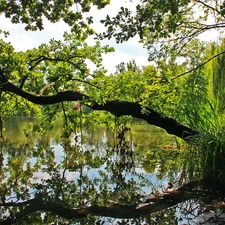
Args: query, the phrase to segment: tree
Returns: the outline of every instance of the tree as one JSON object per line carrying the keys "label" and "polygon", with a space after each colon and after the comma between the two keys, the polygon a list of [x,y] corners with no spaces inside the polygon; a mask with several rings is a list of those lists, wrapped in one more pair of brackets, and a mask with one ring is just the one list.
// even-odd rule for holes
{"label": "tree", "polygon": [[[212,29],[224,27],[224,1],[172,1],[166,0],[148,1],[144,0],[136,4],[136,14],[123,7],[116,17],[111,19],[107,17],[103,22],[109,29],[104,33],[97,35],[99,39],[115,37],[119,43],[127,40],[138,34],[145,47],[149,48],[150,58],[158,59],[155,66],[149,66],[141,70],[137,69],[134,62],[128,63],[127,68],[122,64],[118,67],[118,75],[105,76],[105,70],[102,66],[102,55],[114,50],[108,46],[101,46],[98,40],[94,46],[89,46],[85,40],[95,32],[89,26],[92,22],[92,18],[84,17],[84,13],[90,10],[91,4],[96,5],[101,10],[109,1],[73,1],[12,1],[2,0],[0,7],[0,12],[11,19],[12,23],[25,23],[27,30],[43,29],[43,16],[51,22],[55,22],[62,19],[71,26],[71,32],[64,33],[64,41],[53,40],[27,52],[15,52],[12,45],[0,39],[0,95],[1,99],[0,126],[2,132],[4,119],[22,111],[30,115],[34,114],[42,118],[40,125],[36,129],[40,132],[44,132],[52,123],[57,116],[61,117],[65,125],[64,137],[68,137],[71,133],[75,133],[77,126],[82,126],[81,116],[82,110],[74,111],[71,102],[78,101],[90,109],[108,111],[117,118],[124,115],[128,115],[145,120],[149,123],[163,128],[168,132],[196,145],[200,145],[200,153],[202,157],[203,178],[212,178],[211,181],[217,181],[224,184],[225,176],[223,168],[224,162],[224,144],[222,136],[223,130],[216,132],[207,128],[197,129],[192,122],[187,125],[181,124],[183,117],[178,118],[173,108],[179,105],[182,113],[185,105],[189,118],[184,123],[190,122],[189,117],[197,114],[206,109],[207,96],[201,96],[205,93],[206,82],[202,66],[215,57],[204,60],[203,49],[199,43],[189,42],[203,32]],[[137,205],[104,207],[98,202],[99,206],[82,209],[71,209],[73,200],[69,206],[61,203],[59,197],[70,197],[66,192],[66,187],[76,188],[70,183],[63,186],[65,181],[64,177],[60,177],[59,168],[55,167],[51,152],[46,145],[47,153],[43,160],[48,164],[47,170],[53,169],[50,179],[46,181],[46,185],[36,185],[35,199],[16,203],[5,202],[4,191],[15,192],[19,201],[30,194],[26,192],[26,186],[31,170],[29,163],[26,164],[26,175],[21,184],[13,183],[22,173],[21,161],[25,162],[25,157],[10,158],[9,164],[14,170],[8,169],[11,174],[11,187],[3,187],[1,204],[10,210],[13,204],[25,210],[17,210],[17,218],[25,216],[27,220],[33,220],[28,216],[29,212],[35,212],[34,216],[40,219],[40,210],[49,210],[53,213],[59,214],[72,219],[76,216],[80,218],[90,213],[100,216],[104,209],[108,216],[118,212],[120,217],[130,215],[149,208],[136,209]],[[67,162],[82,161],[92,157],[90,153],[86,153],[81,156],[70,146],[66,146],[67,150],[78,154],[72,154]],[[118,182],[118,187],[123,184],[129,190],[129,185],[125,184],[121,170],[114,174],[114,179],[121,178]],[[91,74],[87,65],[87,60],[92,61],[98,68]],[[204,24],[212,14],[217,22],[213,24]],[[46,154],[40,145],[37,152],[27,151],[31,154]],[[196,20],[195,7],[202,9],[200,16]],[[177,202],[176,198],[167,197],[171,204],[165,206],[171,205]],[[184,58],[184,63],[177,62],[177,56]],[[6,224],[12,222],[13,217],[2,221]],[[53,221],[52,217],[47,215],[46,221]],[[179,97],[190,94],[179,101]],[[83,200],[76,207],[83,206]],[[125,166],[122,156],[120,163]],[[214,124],[210,124],[209,128],[215,128]],[[76,167],[76,163],[66,166]],[[80,182],[84,180],[88,177],[81,177]],[[74,13],[71,7],[77,7]],[[196,104],[189,104],[194,99]],[[162,200],[158,205],[162,208]],[[97,195],[94,189],[92,195]],[[196,111],[195,106],[200,102]],[[35,170],[40,165],[36,164]]]}
{"label": "tree", "polygon": [[[223,115],[224,109],[224,97],[223,99],[225,89],[223,88],[225,87],[224,80],[224,66],[223,68],[224,62],[224,54],[220,54],[220,55],[210,62],[205,65],[205,70],[207,74],[208,80],[209,78],[210,88],[210,98],[215,100],[217,104],[218,112]],[[213,55],[217,55],[222,52],[223,52],[224,46],[224,42],[225,40],[222,38],[215,42],[211,43],[211,45],[206,54],[208,58],[215,56]]]}
{"label": "tree", "polygon": [[[23,23],[26,25],[25,30],[44,30],[43,21],[43,17],[53,23],[57,22],[61,19],[70,26],[71,26],[74,31],[78,33],[83,29],[90,31],[90,35],[93,31],[88,27],[92,22],[92,17],[84,18],[83,12],[89,12],[92,5],[97,6],[98,9],[104,8],[111,1],[105,0],[101,0],[85,1],[87,0],[80,1],[74,0],[76,1],[65,0],[67,1],[62,2],[55,0],[49,0],[51,1],[46,0],[40,1],[36,0],[31,2],[25,0],[20,2],[14,1],[2,0],[0,8],[0,14],[4,13],[5,17],[10,18],[12,23]],[[80,10],[74,10],[74,8],[78,9]]]}
{"label": "tree", "polygon": [[[179,1],[171,3],[170,1],[143,1],[136,5],[136,16],[134,17],[128,9],[122,8],[118,15],[111,20],[108,16],[104,22],[109,30],[97,37],[103,38],[115,36],[120,42],[125,41],[138,33],[148,45],[155,48],[154,53],[158,58],[155,69],[148,67],[143,72],[143,76],[140,76],[141,71],[137,70],[134,61],[128,65],[128,71],[117,75],[105,76],[105,70],[102,66],[102,55],[114,50],[107,46],[101,46],[99,41],[93,46],[89,46],[86,42],[87,37],[93,33],[89,26],[92,21],[82,16],[84,12],[89,12],[91,3],[98,5],[99,9],[105,6],[106,1],[93,1],[86,5],[86,0],[73,5],[78,8],[77,12],[70,19],[66,20],[72,28],[71,33],[64,33],[64,41],[52,40],[47,44],[41,44],[39,48],[30,50],[26,52],[14,52],[13,46],[1,40],[0,48],[2,53],[0,58],[1,68],[0,74],[2,118],[22,110],[29,114],[34,113],[42,117],[42,121],[37,129],[44,131],[50,124],[46,121],[52,121],[59,115],[63,118],[65,126],[65,136],[69,136],[71,132],[74,132],[79,122],[79,113],[74,113],[72,105],[68,102],[79,101],[91,109],[108,111],[117,117],[128,115],[145,120],[149,123],[163,128],[168,132],[186,140],[200,134],[203,129],[197,130],[193,127],[189,127],[182,124],[182,117],[178,117],[173,111],[179,101],[181,94],[180,88],[182,84],[182,76],[194,71],[204,64],[201,52],[193,65],[194,59],[188,62],[186,53],[191,49],[192,43],[188,44],[191,39],[201,32],[211,29],[222,27],[223,15],[221,10],[223,9],[222,2],[214,6],[212,2],[204,3],[200,1]],[[36,2],[32,5],[21,2],[3,1],[1,12],[12,19],[13,24],[21,21],[27,25],[27,29],[43,29],[42,24],[33,22],[33,16],[38,22],[43,14],[49,21],[54,22],[61,18],[65,19],[73,12],[64,10],[58,1],[48,1]],[[214,26],[207,26],[199,22],[206,21],[213,11],[218,21]],[[201,16],[193,22],[194,16],[194,4],[199,4],[205,10],[201,11],[205,17]],[[91,75],[87,64],[88,59],[96,65],[97,68]],[[186,60],[183,65],[176,61],[178,55]],[[182,44],[175,46],[179,51],[172,52],[175,42]],[[113,29],[117,26],[121,27],[121,32]],[[66,7],[70,8],[72,3],[68,1]],[[177,40],[189,40],[182,43]],[[195,114],[206,108],[199,109]],[[34,16],[32,12],[38,12]],[[36,107],[40,104],[44,107]],[[194,123],[186,124],[192,126]],[[50,127],[54,126],[51,122]],[[11,7],[13,11],[9,11]]]}
{"label": "tree", "polygon": [[[105,110],[110,112],[117,116],[126,115],[131,115],[135,117],[143,119],[150,123],[161,127],[165,129],[170,133],[175,134],[181,138],[185,138],[191,134],[197,132],[176,122],[175,120],[168,118],[163,118],[160,114],[149,108],[150,115],[143,114],[141,104],[137,102],[130,102],[126,101],[120,102],[116,99],[109,100],[105,91],[109,91],[110,87],[108,82],[109,78],[104,76],[104,71],[101,65],[101,53],[106,53],[112,51],[112,48],[100,46],[98,41],[95,46],[88,46],[85,42],[85,38],[80,37],[73,33],[69,34],[66,32],[64,36],[66,44],[60,41],[51,40],[49,44],[41,45],[38,49],[30,50],[25,53],[21,52],[14,52],[12,47],[2,41],[1,49],[3,53],[1,59],[2,64],[1,75],[2,97],[4,99],[11,98],[9,93],[13,93],[23,98],[17,106],[23,107],[28,104],[27,101],[37,104],[44,105],[49,105],[67,101],[83,101],[83,103],[95,110]],[[84,61],[88,59],[93,61],[99,68],[91,75]],[[60,104],[60,108],[52,108],[52,112],[49,118],[56,116],[62,108],[65,114],[64,104]],[[3,102],[2,107],[11,112],[10,107]],[[86,93],[79,91],[82,87]],[[78,91],[72,90],[67,89],[78,89]],[[171,127],[171,123],[175,125]],[[27,110],[30,110],[28,106]]]}
{"label": "tree", "polygon": [[184,48],[190,41],[206,31],[219,30],[223,31],[225,15],[224,16],[225,8],[224,10],[225,5],[223,0],[218,1],[184,0],[186,1],[178,0],[171,1],[167,0],[159,0],[155,1],[151,0],[142,0],[136,4],[136,11],[134,12],[128,8],[122,7],[116,16],[112,18],[108,16],[102,21],[107,28],[107,31],[103,32],[99,35],[99,39],[108,38],[116,38],[117,43],[121,43],[128,40],[136,35],[139,35],[140,39],[149,51],[149,59],[154,59],[163,57],[167,57],[175,52],[178,54],[182,54]]}
{"label": "tree", "polygon": [[[104,70],[100,69],[92,74],[96,81],[91,80],[88,68],[84,63],[86,59],[92,60],[97,66],[101,67],[101,53],[105,53],[113,50],[106,47],[102,47],[98,44],[94,47],[88,47],[84,42],[88,35],[93,34],[88,25],[93,21],[89,18],[85,19],[81,14],[89,11],[92,3],[100,9],[108,3],[107,1],[93,1],[88,4],[84,1],[72,3],[68,0],[62,8],[62,4],[57,1],[38,1],[31,5],[22,1],[21,3],[8,1],[3,1],[0,12],[4,13],[6,17],[10,17],[13,23],[17,23],[21,22],[27,24],[26,29],[30,30],[43,29],[42,17],[43,15],[51,22],[56,22],[61,18],[72,27],[72,34],[65,34],[65,42],[69,42],[69,45],[63,43],[55,40],[51,41],[49,46],[43,44],[38,50],[28,51],[24,62],[23,69],[14,67],[16,59],[20,61],[23,53],[14,54],[12,46],[1,43],[2,51],[6,53],[3,59],[1,77],[2,90],[6,92],[9,91],[29,100],[34,103],[43,104],[54,104],[58,102],[82,100],[88,101],[88,105],[95,109],[107,110],[117,116],[130,114],[133,108],[128,109],[130,107],[135,105],[135,112],[132,116],[148,120],[149,123],[159,126],[180,137],[185,138],[191,134],[199,133],[183,126],[172,119],[164,118],[150,109],[145,110],[152,112],[151,116],[142,114],[143,108],[140,103],[129,103],[123,102],[122,105],[129,107],[123,112],[120,103],[115,100],[104,105],[99,103],[94,96],[88,96],[79,92],[70,92],[66,91],[61,93],[62,90],[74,89],[74,86],[83,86],[79,83],[88,83],[93,86],[93,83],[98,83],[97,80],[101,80],[104,75]],[[172,50],[182,48],[189,41],[200,33],[210,29],[221,28],[223,19],[223,4],[219,2],[215,6],[213,2],[205,3],[201,1],[178,1],[174,2],[166,1],[144,1],[136,5],[136,14],[134,17],[129,10],[123,7],[116,17],[111,20],[108,16],[104,22],[105,26],[108,26],[108,31],[99,37],[103,38],[115,36],[119,42],[125,41],[137,34],[143,39],[143,36],[150,49],[161,50],[155,55],[166,57]],[[203,10],[204,17],[200,16],[195,20],[193,20],[195,6],[200,5]],[[214,12],[218,23],[212,25],[202,24]],[[81,10],[75,13],[69,9],[73,5]],[[57,65],[57,70],[53,69],[50,72],[48,64]],[[25,92],[27,86],[32,92],[36,92],[39,96]],[[83,43],[86,50],[80,50],[80,43]],[[32,74],[32,70],[36,70],[39,69],[38,73]],[[175,129],[170,130],[170,121]],[[42,78],[44,74],[47,74],[46,80]],[[121,31],[117,32],[116,27],[120,27]],[[56,91],[49,92],[50,87]],[[50,98],[49,94],[57,94]],[[11,79],[16,86],[11,85]],[[61,84],[63,83],[63,87],[56,87]],[[159,115],[151,119],[152,115]],[[42,96],[45,90],[46,97]],[[159,46],[154,44],[162,42]],[[166,40],[170,44],[164,44]],[[33,81],[33,88],[30,87]],[[12,58],[12,53],[16,58]],[[105,104],[108,99],[104,99]],[[182,43],[179,45],[174,43]],[[174,127],[178,125],[177,129]]]}

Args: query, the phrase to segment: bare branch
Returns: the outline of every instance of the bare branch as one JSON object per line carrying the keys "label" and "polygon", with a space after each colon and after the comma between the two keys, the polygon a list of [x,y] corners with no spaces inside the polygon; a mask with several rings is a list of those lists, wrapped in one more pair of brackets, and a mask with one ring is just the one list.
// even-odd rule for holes
{"label": "bare branch", "polygon": [[69,59],[53,58],[44,56],[40,56],[36,59],[30,61],[33,62],[35,62],[35,64],[28,69],[30,70],[34,69],[37,65],[43,61],[51,61],[62,62],[66,62],[73,65],[73,66],[79,70],[83,73],[87,73],[88,72],[82,69],[73,62],[70,60],[72,59],[80,56],[74,56],[67,58]]}
{"label": "bare branch", "polygon": [[220,15],[225,18],[225,16],[219,11],[215,8],[211,6],[200,0],[197,1],[197,2],[212,10],[214,12],[216,12]]}
{"label": "bare branch", "polygon": [[91,83],[87,81],[76,78],[73,78],[69,80],[75,81],[82,82],[80,83],[85,83],[96,88],[101,89],[101,87]]}
{"label": "bare branch", "polygon": [[170,79],[172,80],[176,79],[182,76],[190,73],[198,69],[206,64],[215,58],[221,56],[219,55],[225,54],[225,51],[221,52],[220,53],[215,55],[208,59],[204,62],[201,64],[200,64],[196,67],[195,67],[192,69],[178,75]]}
{"label": "bare branch", "polygon": [[55,85],[55,82],[52,82],[46,85],[42,88],[40,89],[39,94],[40,95],[44,94],[43,93],[47,88],[52,86]]}

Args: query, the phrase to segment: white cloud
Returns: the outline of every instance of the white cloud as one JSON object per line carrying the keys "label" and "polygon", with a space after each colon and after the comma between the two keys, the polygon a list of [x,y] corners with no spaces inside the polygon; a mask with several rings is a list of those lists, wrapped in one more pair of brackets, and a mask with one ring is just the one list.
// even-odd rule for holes
{"label": "white cloud", "polygon": [[21,33],[16,35],[10,36],[11,37],[7,38],[7,42],[10,42],[14,47],[16,52],[17,51],[25,51],[27,50],[35,47],[35,41],[28,35]]}
{"label": "white cloud", "polygon": [[131,55],[123,51],[118,50],[116,51],[108,54],[103,57],[103,64],[105,68],[106,69],[107,69],[109,73],[114,73],[116,70],[116,65],[117,65],[122,62],[126,63],[134,59],[136,61],[137,65],[141,67],[141,66],[145,66],[149,64],[148,59],[147,61],[147,56],[141,56]]}
{"label": "white cloud", "polygon": [[222,32],[217,30],[213,29],[215,30],[210,30],[203,32],[205,33],[200,34],[198,38],[201,40],[206,41],[215,41],[220,35],[221,33]]}
{"label": "white cloud", "polygon": [[25,26],[21,24],[12,24],[9,18],[6,18],[2,15],[0,15],[1,21],[1,26],[0,28],[4,30],[21,30],[21,27],[23,30]]}

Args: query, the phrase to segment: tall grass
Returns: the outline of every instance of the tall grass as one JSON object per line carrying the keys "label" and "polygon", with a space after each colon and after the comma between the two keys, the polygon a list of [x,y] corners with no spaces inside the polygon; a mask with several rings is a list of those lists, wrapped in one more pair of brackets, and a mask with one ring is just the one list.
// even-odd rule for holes
{"label": "tall grass", "polygon": [[224,112],[221,109],[221,104],[220,99],[210,94],[210,81],[209,77],[205,76],[204,71],[197,71],[187,77],[184,83],[184,88],[181,94],[181,99],[178,105],[176,115],[179,120],[189,126],[199,131],[201,133],[189,139],[187,143],[187,149],[188,153],[184,165],[183,171],[188,175],[188,179],[191,180],[202,179],[207,187],[213,185],[216,189],[225,185],[225,128],[224,124],[225,120]]}
{"label": "tall grass", "polygon": [[[199,165],[200,170],[199,171],[200,178],[202,178],[206,186],[213,186],[217,188],[225,186],[225,126],[222,126],[224,118],[220,118],[221,123],[217,123],[217,126],[213,127],[210,129],[203,131],[198,135],[194,137],[190,140],[189,147],[190,151],[191,151],[190,155],[193,155],[193,151],[197,157],[195,161],[195,165]],[[194,159],[192,156],[192,160]]]}

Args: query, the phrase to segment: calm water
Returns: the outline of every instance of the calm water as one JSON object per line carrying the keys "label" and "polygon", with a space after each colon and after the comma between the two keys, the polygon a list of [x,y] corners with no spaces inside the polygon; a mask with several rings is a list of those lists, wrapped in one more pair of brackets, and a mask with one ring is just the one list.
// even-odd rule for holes
{"label": "calm water", "polygon": [[[1,142],[1,157],[0,180],[1,205],[0,224],[62,224],[187,224],[197,213],[199,207],[192,201],[187,201],[173,207],[153,213],[149,211],[132,216],[132,209],[127,209],[128,213],[121,207],[114,211],[112,207],[120,205],[131,207],[135,205],[140,206],[148,198],[154,194],[156,196],[165,189],[169,181],[175,185],[180,178],[180,172],[183,167],[184,159],[183,151],[179,151],[174,137],[169,135],[162,130],[141,122],[135,122],[116,131],[108,130],[103,125],[87,130],[83,130],[75,134],[69,139],[62,139],[60,122],[53,132],[41,136],[27,131],[31,120],[24,118],[16,118],[7,122],[4,132],[4,138]],[[102,206],[101,210],[95,206]],[[86,213],[86,217],[80,216]]]}

